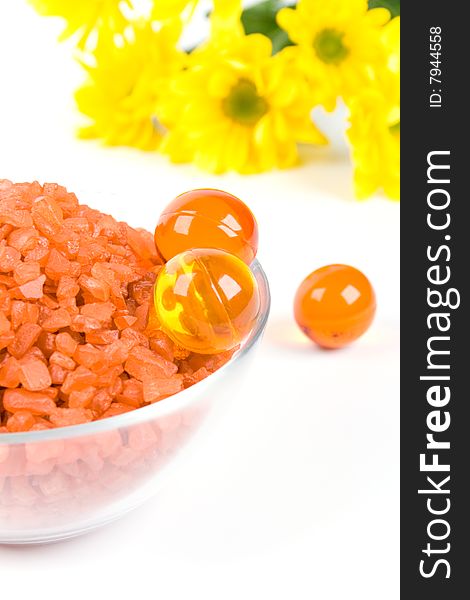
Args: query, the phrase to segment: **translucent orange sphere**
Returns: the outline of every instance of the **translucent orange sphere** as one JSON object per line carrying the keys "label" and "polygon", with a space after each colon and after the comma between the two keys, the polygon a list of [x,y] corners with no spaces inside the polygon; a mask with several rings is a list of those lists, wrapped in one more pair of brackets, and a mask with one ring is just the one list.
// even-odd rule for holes
{"label": "translucent orange sphere", "polygon": [[351,266],[335,264],[323,267],[311,273],[300,285],[295,296],[294,309],[295,318],[299,326],[309,338],[321,346],[327,348],[338,348],[346,345],[360,337],[369,327],[373,319],[376,308],[375,294],[371,284],[365,275],[360,271]]}
{"label": "translucent orange sphere", "polygon": [[157,250],[165,262],[181,252],[194,248],[217,248],[232,253],[246,263],[250,264],[256,255],[258,244],[258,229],[256,221],[250,209],[238,198],[224,191],[209,189],[197,189],[180,195],[163,210],[155,231],[155,241]]}
{"label": "translucent orange sphere", "polygon": [[215,354],[229,350],[240,344],[250,333],[258,316],[260,308],[260,298],[257,283],[249,267],[237,257],[224,251],[213,249],[194,249],[180,253],[167,262],[158,275],[154,290],[155,310],[162,328],[176,344],[193,352],[204,354]]}

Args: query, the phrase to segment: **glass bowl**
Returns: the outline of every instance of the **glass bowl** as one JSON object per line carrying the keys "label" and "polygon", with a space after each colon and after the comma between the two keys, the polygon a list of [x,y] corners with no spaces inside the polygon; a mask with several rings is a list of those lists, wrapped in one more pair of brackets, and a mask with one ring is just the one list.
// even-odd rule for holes
{"label": "glass bowl", "polygon": [[114,520],[142,503],[156,492],[167,474],[177,466],[188,451],[193,452],[198,443],[217,423],[217,416],[224,412],[230,399],[240,393],[240,384],[251,356],[264,331],[270,307],[270,295],[267,279],[259,263],[254,260],[252,269],[259,286],[261,298],[261,312],[255,327],[242,347],[229,362],[213,374],[184,391],[154,404],[131,412],[86,424],[44,431],[0,434],[0,544],[24,544],[52,542],[76,536]]}

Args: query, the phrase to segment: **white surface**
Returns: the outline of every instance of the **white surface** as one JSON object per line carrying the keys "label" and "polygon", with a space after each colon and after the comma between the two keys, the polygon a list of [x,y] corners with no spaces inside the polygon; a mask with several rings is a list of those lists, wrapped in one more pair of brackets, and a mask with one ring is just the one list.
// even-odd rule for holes
{"label": "white surface", "polygon": [[[178,193],[196,187],[219,187],[237,194],[251,206],[259,221],[261,235],[259,257],[270,279],[273,299],[272,316],[245,391],[213,437],[160,496],[117,523],[85,537],[57,545],[24,549],[0,547],[1,596],[7,598],[111,598],[160,598],[166,600],[260,599],[385,600],[398,598],[399,265],[399,205],[378,198],[362,204],[352,200],[350,168],[343,149],[336,147],[318,154],[308,150],[306,164],[298,169],[259,176],[211,177],[189,166],[175,167],[159,156],[75,141],[72,131],[78,115],[73,112],[72,89],[80,74],[66,47],[55,44],[56,23],[40,19],[19,0],[0,3],[0,177],[21,180],[57,181],[80,193],[78,198],[135,225],[152,228],[162,207]],[[375,285],[379,310],[371,332],[347,350],[326,353],[316,349],[297,331],[291,315],[293,293],[303,277],[316,267],[335,262],[347,262],[365,271]]]}

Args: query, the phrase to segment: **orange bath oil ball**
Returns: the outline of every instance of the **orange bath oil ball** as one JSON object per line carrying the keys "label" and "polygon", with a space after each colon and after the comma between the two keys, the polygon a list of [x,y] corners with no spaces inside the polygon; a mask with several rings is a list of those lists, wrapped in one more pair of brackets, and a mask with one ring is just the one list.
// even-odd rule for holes
{"label": "orange bath oil ball", "polygon": [[226,192],[212,189],[197,189],[180,195],[164,209],[159,219],[155,232],[155,241],[158,252],[165,262],[181,252],[195,248],[216,248],[232,253],[247,264],[251,263],[256,255],[258,243],[258,229],[256,221],[250,209],[238,198]]}
{"label": "orange bath oil ball", "polygon": [[260,298],[257,283],[249,267],[237,257],[225,251],[210,248],[188,250],[177,255],[167,262],[159,273],[154,289],[155,310],[162,328],[177,345],[196,353],[205,354],[214,354],[230,350],[243,342],[252,330],[260,310]]}
{"label": "orange bath oil ball", "polygon": [[295,296],[294,311],[295,318],[299,326],[309,338],[321,346],[327,348],[338,348],[346,345],[360,337],[369,327],[373,319],[376,308],[375,294],[371,284],[365,275],[360,271],[350,266],[338,264],[333,264],[321,268],[311,273],[300,285]]}

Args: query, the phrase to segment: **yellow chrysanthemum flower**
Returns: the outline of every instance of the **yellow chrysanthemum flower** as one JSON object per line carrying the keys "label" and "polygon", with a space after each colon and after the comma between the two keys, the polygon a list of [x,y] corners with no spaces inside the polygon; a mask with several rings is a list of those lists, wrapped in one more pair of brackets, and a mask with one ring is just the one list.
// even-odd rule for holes
{"label": "yellow chrysanthemum flower", "polygon": [[310,119],[310,105],[304,79],[286,59],[283,53],[271,57],[271,41],[263,35],[255,34],[238,39],[229,52],[204,50],[192,54],[193,64],[178,76],[161,114],[176,123],[163,140],[161,148],[176,162],[194,161],[202,169],[217,173],[232,169],[242,173],[263,171],[277,167],[289,167],[297,162],[297,142],[325,144],[325,139]]}
{"label": "yellow chrysanthemum flower", "polygon": [[29,0],[38,13],[44,16],[51,16],[65,18],[67,25],[61,36],[61,40],[76,34],[79,36],[78,47],[84,49],[91,34],[96,33],[100,34],[104,33],[111,34],[117,31],[122,31],[128,22],[120,9],[123,4],[132,9],[132,0],[78,0],[74,1],[58,0]]}
{"label": "yellow chrysanthemum flower", "polygon": [[93,54],[94,64],[89,67],[84,65],[88,73],[88,80],[76,93],[77,108],[88,117],[91,122],[80,130],[80,136],[86,138],[100,138],[108,145],[127,145],[149,150],[157,147],[165,130],[156,119],[156,111],[159,99],[167,93],[171,76],[183,67],[186,56],[175,48],[179,33],[178,26],[173,27],[169,25],[156,32],[147,24],[141,27],[137,26],[126,32],[126,36],[122,38],[123,45],[119,47],[107,40],[101,42]]}
{"label": "yellow chrysanthemum flower", "polygon": [[389,198],[398,200],[400,195],[400,93],[399,70],[399,39],[400,21],[398,16],[383,29],[382,41],[388,52],[389,58],[387,68],[381,72],[376,84],[360,92],[349,102],[351,127],[348,131],[348,137],[352,146],[352,156],[354,164],[354,180],[356,195],[360,198],[366,198],[381,188]]}
{"label": "yellow chrysanthemum flower", "polygon": [[380,34],[382,27],[390,17],[389,11],[383,8],[368,10],[368,0],[299,0],[296,9],[286,8],[280,10],[277,17],[279,25],[287,32],[290,38],[296,45],[289,50],[298,60],[301,67],[317,86],[321,86],[323,93],[322,103],[329,110],[333,110],[338,96],[347,98],[356,93],[358,89],[369,83],[371,75],[371,66],[385,63],[384,49],[380,41]]}
{"label": "yellow chrysanthemum flower", "polygon": [[162,21],[179,18],[185,14],[191,15],[199,0],[154,0],[152,8],[152,17],[157,20]]}

